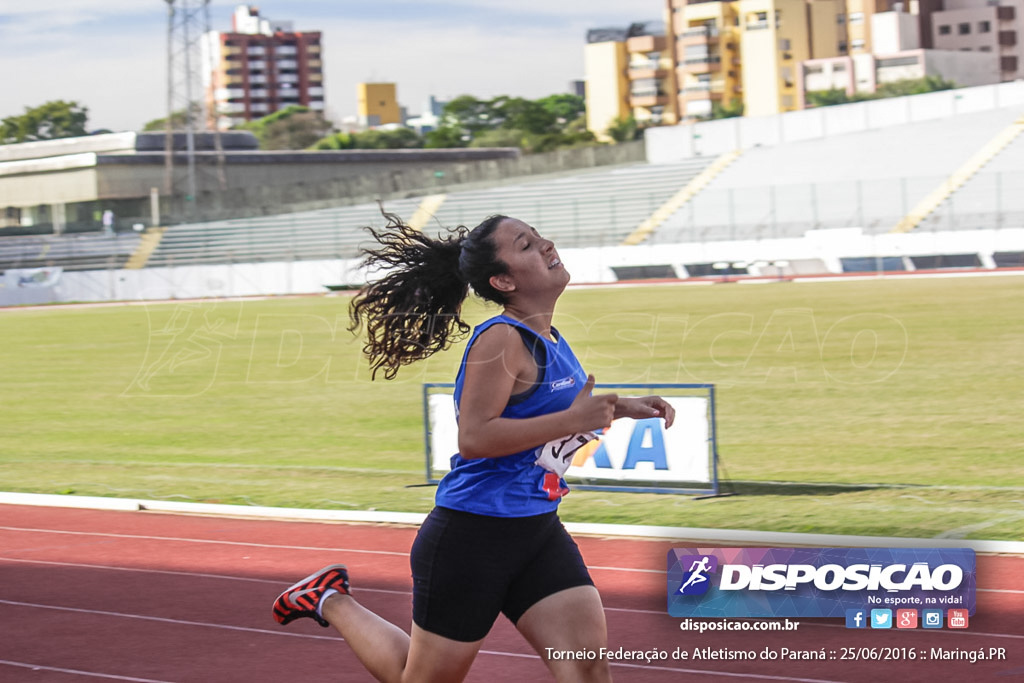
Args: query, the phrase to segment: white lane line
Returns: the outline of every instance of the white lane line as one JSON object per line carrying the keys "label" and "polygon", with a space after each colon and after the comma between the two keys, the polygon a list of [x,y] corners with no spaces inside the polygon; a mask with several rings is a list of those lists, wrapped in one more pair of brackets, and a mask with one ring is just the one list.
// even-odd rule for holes
{"label": "white lane line", "polygon": [[[341,636],[323,636],[226,625],[104,611],[12,601],[0,599],[0,604],[41,609],[124,618],[187,626],[200,626],[210,628],[261,634],[343,642]],[[779,681],[792,681],[798,683],[842,683],[838,681],[746,673],[741,673],[632,664],[617,662],[610,662],[611,667],[642,669],[670,673],[686,673],[695,675],[727,677]],[[479,654],[494,656],[537,659],[537,654],[480,649]],[[109,676],[117,680],[134,681],[141,683],[170,683],[166,681],[117,677]]]}
{"label": "white lane line", "polygon": [[[116,571],[125,571],[169,575],[193,578],[208,578],[286,586],[286,582],[277,580],[193,572],[124,567],[79,563],[62,562],[4,557],[0,557],[0,561],[59,566],[63,566]],[[1024,639],[1024,635],[971,631],[970,629],[953,631],[941,630],[928,631],[929,633],[962,634],[1017,639]],[[604,606],[604,611],[657,616],[665,616],[667,611]],[[366,592],[406,596],[411,596],[411,591],[369,588],[357,588],[355,592]],[[843,625],[814,622],[802,620],[802,626],[810,628],[818,627],[825,628],[847,628]],[[1020,590],[977,589],[986,592],[1020,594],[1024,592]],[[268,633],[279,633],[274,631],[260,631]]]}
{"label": "white lane line", "polygon": [[[735,529],[715,529],[564,522],[564,526],[571,534],[606,537],[625,537],[651,541],[673,540],[688,544],[697,543],[740,545],[754,544],[780,547],[801,546],[820,547],[971,548],[979,553],[1024,555],[1024,541],[992,541],[988,540],[854,536],[834,534],[810,534],[791,532],[775,532]],[[370,524],[377,523],[420,525],[427,514],[379,511],[303,509],[148,500],[7,492],[0,492],[0,504],[8,504],[101,509],[124,509],[292,521],[326,521]]]}
{"label": "white lane line", "polygon": [[34,671],[44,671],[107,679],[111,680],[126,681],[134,683],[174,683],[167,681],[155,679],[133,677],[71,669],[35,664],[24,662],[17,662],[6,660],[0,660],[0,665],[25,668]]}
{"label": "white lane line", "polygon": [[640,573],[665,574],[665,569],[647,569],[635,568],[615,567],[595,565],[588,565],[588,569],[592,570],[615,571],[620,571]]}
{"label": "white lane line", "polygon": [[322,636],[264,629],[175,619],[98,610],[49,605],[0,599],[0,604],[38,609],[43,609],[92,615],[107,616],[186,626],[198,626],[216,629],[269,635],[339,641],[341,636]]}
{"label": "white lane line", "polygon": [[0,526],[0,530],[19,532],[54,534],[130,539],[135,540],[147,540],[220,545],[292,550],[341,552],[346,553],[357,553],[406,557],[409,553],[405,552],[344,548],[281,545],[208,539],[123,534],[75,531],[51,529],[27,528]]}
{"label": "white lane line", "polygon": [[[116,571],[122,571],[179,576],[189,578],[209,578],[225,580],[269,584],[286,589],[289,584],[287,580],[278,580],[239,576],[214,574],[198,572],[112,566],[83,563],[49,561],[23,558],[0,557],[0,561],[70,567]],[[399,595],[411,595],[411,591],[358,587],[357,592],[370,592]]]}
{"label": "white lane line", "polygon": [[[0,530],[33,533],[60,534],[141,540],[151,540],[190,543],[217,544],[235,546],[308,551],[322,551],[342,553],[358,553],[384,555],[400,557],[409,557],[408,552],[342,548],[281,545],[208,539],[123,534],[31,528],[0,526]],[[623,567],[591,566],[590,569],[596,570],[662,574],[663,570]]]}
{"label": "white lane line", "polygon": [[[207,578],[227,580],[236,582],[240,581],[273,585],[282,589],[290,585],[284,580],[278,580],[215,574],[197,572],[111,566],[85,563],[61,562],[22,558],[0,557],[0,562],[11,562],[31,564],[105,570],[134,572],[167,575],[189,578]],[[413,592],[389,589],[369,588],[356,586],[352,588],[355,594],[366,592],[406,596],[411,596]],[[642,614],[665,615],[665,611],[624,608],[615,608],[606,606],[604,610],[609,611]]]}

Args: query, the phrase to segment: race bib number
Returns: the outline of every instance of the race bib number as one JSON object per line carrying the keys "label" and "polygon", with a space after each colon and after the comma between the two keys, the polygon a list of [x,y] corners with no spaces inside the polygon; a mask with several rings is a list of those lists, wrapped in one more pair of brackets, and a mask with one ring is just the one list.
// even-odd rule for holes
{"label": "race bib number", "polygon": [[535,464],[547,470],[556,474],[560,477],[564,475],[572,463],[572,456],[582,446],[598,438],[597,434],[593,432],[587,432],[569,435],[549,442],[539,448]]}

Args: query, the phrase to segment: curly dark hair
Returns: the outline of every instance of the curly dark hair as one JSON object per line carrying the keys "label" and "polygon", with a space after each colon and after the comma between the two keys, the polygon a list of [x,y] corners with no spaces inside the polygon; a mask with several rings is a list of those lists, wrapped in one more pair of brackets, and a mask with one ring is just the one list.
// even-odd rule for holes
{"label": "curly dark hair", "polygon": [[460,226],[435,239],[403,223],[399,216],[381,210],[388,224],[382,229],[367,228],[380,247],[363,249],[363,265],[368,269],[383,269],[383,277],[367,284],[359,291],[350,304],[350,331],[357,332],[365,325],[368,337],[362,351],[369,360],[373,379],[381,369],[386,379],[394,379],[400,367],[428,357],[465,337],[471,329],[459,316],[470,287],[482,298],[503,305],[507,298],[488,282],[492,276],[506,272],[507,266],[496,257],[496,248],[491,236],[505,216],[497,215],[488,218],[472,230]]}

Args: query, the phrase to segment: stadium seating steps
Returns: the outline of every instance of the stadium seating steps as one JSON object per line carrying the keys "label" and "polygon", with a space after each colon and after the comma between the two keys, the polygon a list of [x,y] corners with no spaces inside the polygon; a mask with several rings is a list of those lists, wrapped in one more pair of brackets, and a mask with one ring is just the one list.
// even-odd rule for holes
{"label": "stadium seating steps", "polygon": [[[918,201],[948,180],[970,157],[1021,116],[1020,110],[1000,109],[948,118],[746,151],[692,198],[655,228],[645,243],[660,244],[799,237],[810,229],[858,227],[873,235],[891,231]],[[511,215],[531,223],[563,248],[618,245],[715,160],[700,157],[668,164],[634,164],[475,190],[454,191],[434,202],[421,228],[432,235],[458,225],[473,226],[492,213]],[[355,258],[369,237],[364,227],[385,224],[377,204],[371,203],[281,215],[168,226],[145,267]],[[1024,135],[1019,135],[943,199],[914,229],[923,231],[1024,226]],[[0,269],[61,266],[68,270],[121,268],[139,245],[139,235],[120,233],[114,237],[90,233],[64,236],[0,237]],[[425,202],[423,196],[389,201],[384,208],[408,221]],[[852,271],[868,266],[851,260]],[[1013,253],[1000,262],[1016,262]]]}

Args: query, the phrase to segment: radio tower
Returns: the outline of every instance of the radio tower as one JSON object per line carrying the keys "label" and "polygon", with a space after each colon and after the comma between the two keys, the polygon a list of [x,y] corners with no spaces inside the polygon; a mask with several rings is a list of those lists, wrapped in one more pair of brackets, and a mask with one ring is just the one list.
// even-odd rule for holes
{"label": "radio tower", "polygon": [[[209,30],[209,0],[164,0],[168,9],[167,36],[167,113],[165,143],[165,193],[169,196],[184,194],[187,215],[192,213],[198,189],[196,166],[196,133],[209,130],[209,121],[203,84],[201,52],[201,42]],[[186,169],[184,174],[175,173],[175,133],[184,134]],[[217,154],[217,168],[221,189],[225,185],[223,173],[223,159],[219,131],[213,127],[214,144]],[[176,112],[184,118],[176,122]]]}

